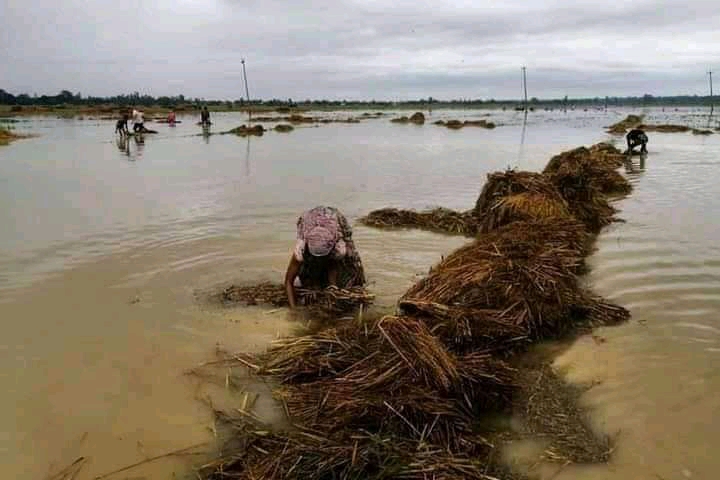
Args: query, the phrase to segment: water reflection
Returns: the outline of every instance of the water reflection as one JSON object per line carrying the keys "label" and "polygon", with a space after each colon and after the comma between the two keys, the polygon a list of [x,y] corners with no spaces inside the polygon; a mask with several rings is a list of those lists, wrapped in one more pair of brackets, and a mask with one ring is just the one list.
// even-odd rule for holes
{"label": "water reflection", "polygon": [[209,144],[211,135],[210,130],[210,126],[206,125],[202,125],[202,137],[206,144]]}
{"label": "water reflection", "polygon": [[142,157],[145,144],[144,136],[136,134],[132,136],[133,142],[135,146],[133,153],[131,146],[130,136],[122,135],[116,138],[116,145],[119,151],[130,161],[135,161],[141,157]]}
{"label": "water reflection", "polygon": [[518,164],[521,164],[524,158],[524,151],[525,151],[524,147],[525,143],[528,112],[525,110],[523,118],[520,143],[518,155]]}
{"label": "water reflection", "polygon": [[245,177],[249,179],[250,175],[250,136],[247,136],[246,150],[245,167]]}
{"label": "water reflection", "polygon": [[627,174],[637,176],[645,172],[645,165],[647,154],[635,155],[638,157],[638,161],[636,163],[633,155],[629,154],[626,158],[624,162],[624,167]]}
{"label": "water reflection", "polygon": [[116,143],[118,150],[126,156],[130,157],[130,146],[129,139],[126,135],[121,135],[116,138]]}

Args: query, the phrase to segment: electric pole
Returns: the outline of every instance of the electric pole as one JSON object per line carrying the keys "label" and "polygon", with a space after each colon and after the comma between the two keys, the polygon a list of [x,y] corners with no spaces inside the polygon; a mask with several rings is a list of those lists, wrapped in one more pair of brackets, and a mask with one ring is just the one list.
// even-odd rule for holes
{"label": "electric pole", "polygon": [[[249,122],[251,118],[250,100],[249,91],[249,90],[246,73],[245,63],[245,59],[243,58],[242,57],[241,61],[243,73],[246,95],[248,106],[247,105],[248,110]],[[249,123],[247,127],[250,127]]]}

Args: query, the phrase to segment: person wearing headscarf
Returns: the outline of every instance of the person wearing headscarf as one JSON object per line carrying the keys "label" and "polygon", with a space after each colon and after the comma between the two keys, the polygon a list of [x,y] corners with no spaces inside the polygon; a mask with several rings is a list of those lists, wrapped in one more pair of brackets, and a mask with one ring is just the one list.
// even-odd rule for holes
{"label": "person wearing headscarf", "polygon": [[325,288],[332,285],[342,288],[365,285],[364,271],[360,257],[355,247],[352,237],[352,230],[345,217],[334,207],[319,206],[305,212],[298,218],[296,241],[285,276],[285,286],[291,309],[296,306],[295,280],[299,279],[300,285],[305,288]]}
{"label": "person wearing headscarf", "polygon": [[640,145],[640,153],[647,153],[646,145],[648,142],[648,138],[646,134],[643,130],[635,128],[631,130],[626,136],[627,145],[628,145],[627,153],[632,154],[635,147]]}

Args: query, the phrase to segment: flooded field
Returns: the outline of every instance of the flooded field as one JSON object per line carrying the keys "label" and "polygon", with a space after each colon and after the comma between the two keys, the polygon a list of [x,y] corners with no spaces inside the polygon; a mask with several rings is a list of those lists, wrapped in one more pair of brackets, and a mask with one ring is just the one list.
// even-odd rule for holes
{"label": "flooded field", "polygon": [[[175,128],[151,123],[159,134],[118,144],[111,121],[36,118],[16,124],[16,130],[40,135],[0,149],[0,312],[0,385],[6,393],[0,401],[0,465],[7,478],[42,479],[83,455],[89,460],[78,479],[87,479],[165,452],[212,440],[210,412],[202,401],[209,392],[184,370],[214,357],[215,348],[261,350],[276,336],[290,331],[295,321],[283,311],[215,308],[202,302],[203,295],[234,282],[282,279],[294,238],[295,219],[305,209],[322,203],[337,206],[352,220],[379,207],[423,208],[439,205],[461,210],[473,206],[487,173],[509,167],[539,171],[556,152],[610,138],[602,128],[624,117],[629,111],[532,112],[525,124],[521,113],[496,111],[433,111],[428,120],[485,118],[499,125],[495,130],[390,124],[391,115],[354,124],[303,125],[286,134],[270,132],[261,137],[204,135],[191,117]],[[622,326],[598,330],[596,338],[582,337],[555,362],[572,381],[598,383],[583,396],[599,429],[619,435],[610,466],[567,467],[555,478],[712,478],[720,463],[711,453],[717,447],[720,337],[720,224],[714,220],[720,202],[714,178],[720,153],[720,135],[698,136],[687,133],[651,133],[647,160],[626,171],[636,190],[617,204],[626,223],[616,224],[601,233],[587,280],[596,292],[630,309],[634,319]],[[355,237],[380,308],[388,309],[416,278],[466,239],[416,231],[381,231],[355,225]],[[127,473],[127,478],[182,478],[194,458],[168,459]],[[645,111],[651,123],[680,123],[707,129],[708,119],[698,111]],[[217,114],[211,133],[226,130],[247,122],[240,114]],[[324,114],[346,119],[348,113]]]}

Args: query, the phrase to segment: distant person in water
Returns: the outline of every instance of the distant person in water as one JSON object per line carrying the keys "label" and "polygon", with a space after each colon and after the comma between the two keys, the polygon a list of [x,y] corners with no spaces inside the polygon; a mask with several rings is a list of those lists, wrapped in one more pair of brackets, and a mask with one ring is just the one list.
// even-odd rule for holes
{"label": "distant person in water", "polygon": [[129,115],[127,113],[123,113],[122,118],[120,119],[116,122],[116,126],[115,133],[120,133],[121,136],[124,136],[128,134],[128,128],[127,123],[129,119]]}
{"label": "distant person in water", "polygon": [[175,125],[176,121],[176,116],[174,111],[172,111],[168,114],[167,119],[167,123],[170,125]]}
{"label": "distant person in water", "polygon": [[291,309],[296,307],[295,279],[299,279],[300,285],[305,288],[325,288],[332,285],[342,288],[361,286],[366,283],[362,263],[352,238],[352,230],[345,217],[336,209],[332,207],[319,206],[305,212],[298,218],[296,241],[285,276],[285,287]]}
{"label": "distant person in water", "polygon": [[133,121],[133,131],[137,133],[138,132],[142,132],[145,130],[144,123],[144,114],[141,110],[134,109],[132,113]]}
{"label": "distant person in water", "polygon": [[628,147],[627,153],[632,154],[635,147],[641,146],[640,153],[647,153],[646,145],[648,142],[648,138],[644,131],[640,129],[633,129],[626,135],[626,139]]}
{"label": "distant person in water", "polygon": [[201,122],[199,122],[203,125],[209,125],[211,124],[209,111],[208,112],[207,106],[204,106],[201,111]]}

